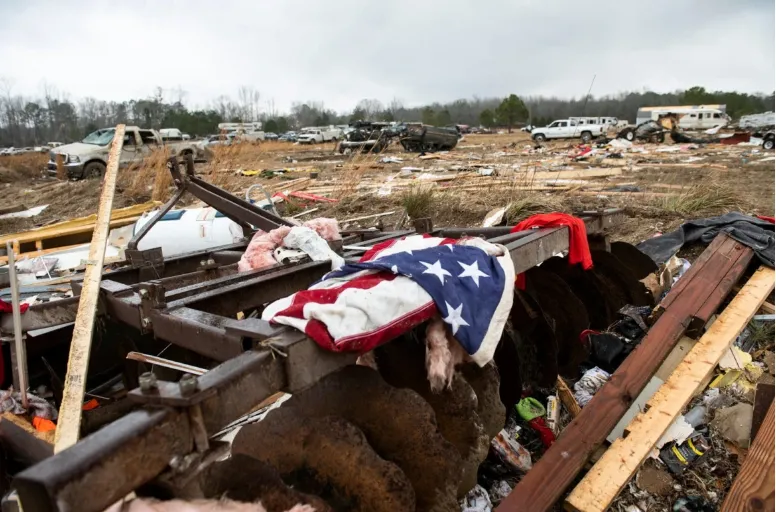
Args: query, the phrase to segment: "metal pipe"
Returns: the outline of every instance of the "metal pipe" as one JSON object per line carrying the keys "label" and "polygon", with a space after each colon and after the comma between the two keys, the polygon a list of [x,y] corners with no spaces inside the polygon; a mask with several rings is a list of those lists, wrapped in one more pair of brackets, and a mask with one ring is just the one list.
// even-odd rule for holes
{"label": "metal pipe", "polygon": [[154,365],[160,366],[195,375],[201,375],[207,372],[207,370],[202,368],[151,355],[132,351],[127,354],[126,358],[132,360],[148,363]]}
{"label": "metal pipe", "polygon": [[19,287],[15,265],[15,255],[11,241],[6,243],[9,271],[10,284],[12,297],[12,309],[15,345],[18,379],[22,404],[26,410],[29,406],[27,395],[28,380],[27,367],[26,347],[23,341],[20,305]]}

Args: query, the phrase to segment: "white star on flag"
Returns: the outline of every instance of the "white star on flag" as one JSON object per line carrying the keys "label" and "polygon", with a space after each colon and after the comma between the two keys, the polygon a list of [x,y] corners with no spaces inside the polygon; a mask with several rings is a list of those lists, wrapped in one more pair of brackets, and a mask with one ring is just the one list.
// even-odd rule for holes
{"label": "white star on flag", "polygon": [[470,266],[462,262],[458,262],[464,270],[461,274],[459,274],[458,278],[468,277],[472,278],[478,288],[479,286],[479,277],[490,277],[489,275],[479,270],[478,266],[478,262],[475,260]]}
{"label": "white star on flag", "polygon": [[423,274],[431,274],[435,275],[439,278],[442,285],[444,285],[444,276],[451,276],[450,272],[442,268],[441,264],[438,259],[434,264],[430,264],[426,262],[421,261],[420,263],[427,267],[423,272]]}
{"label": "white star on flag", "polygon": [[391,270],[394,274],[398,274],[399,273],[397,265],[393,265],[391,268]]}
{"label": "white star on flag", "polygon": [[450,325],[451,325],[452,334],[455,335],[457,332],[460,326],[470,326],[462,317],[461,312],[462,314],[463,303],[458,306],[457,308],[453,308],[449,303],[445,302],[447,309],[448,316],[442,320]]}
{"label": "white star on flag", "polygon": [[454,252],[454,244],[445,244],[445,246],[449,248],[452,251],[450,252]]}

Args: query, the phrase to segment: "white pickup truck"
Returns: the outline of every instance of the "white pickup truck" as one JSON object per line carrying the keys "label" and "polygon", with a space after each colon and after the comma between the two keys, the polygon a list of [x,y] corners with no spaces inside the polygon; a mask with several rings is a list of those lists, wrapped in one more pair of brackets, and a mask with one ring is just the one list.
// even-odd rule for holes
{"label": "white pickup truck", "polygon": [[301,144],[310,144],[334,141],[336,141],[342,137],[342,130],[335,127],[331,127],[329,128],[304,128],[297,134],[297,142]]}
{"label": "white pickup truck", "polygon": [[[116,128],[107,128],[98,130],[88,135],[80,142],[60,146],[50,151],[50,157],[47,167],[50,174],[56,175],[57,167],[57,155],[61,154],[63,158],[64,168],[69,179],[96,178],[101,177],[106,169],[110,147]],[[156,130],[144,129],[134,126],[126,126],[122,149],[119,160],[119,167],[126,167],[132,164],[139,164],[155,150],[164,147],[168,149],[171,156],[185,157],[190,154],[194,158],[201,157],[203,150],[190,141],[166,141]]]}
{"label": "white pickup truck", "polygon": [[564,119],[562,120],[557,120],[545,127],[534,128],[531,133],[533,139],[540,142],[549,139],[580,138],[584,142],[588,142],[606,132],[606,126],[598,124],[579,124],[578,121],[570,119]]}

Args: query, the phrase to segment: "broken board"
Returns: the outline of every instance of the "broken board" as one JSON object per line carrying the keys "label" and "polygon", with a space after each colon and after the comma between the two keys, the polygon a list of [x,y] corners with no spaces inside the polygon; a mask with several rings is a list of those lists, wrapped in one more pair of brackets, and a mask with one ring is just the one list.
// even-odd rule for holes
{"label": "broken board", "polygon": [[699,385],[714,369],[720,359],[754,315],[774,287],[774,270],[767,268],[760,268],[735,297],[691,350],[655,395],[646,404],[646,412],[637,415],[627,428],[627,437],[617,439],[568,497],[566,503],[568,509],[583,512],[604,511],[641,465],[662,436],[693,397]]}

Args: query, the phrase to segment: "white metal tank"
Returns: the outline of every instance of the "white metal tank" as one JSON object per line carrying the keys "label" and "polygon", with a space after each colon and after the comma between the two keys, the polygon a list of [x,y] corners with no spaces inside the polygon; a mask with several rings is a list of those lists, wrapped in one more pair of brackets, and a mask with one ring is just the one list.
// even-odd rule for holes
{"label": "white metal tank", "polygon": [[[143,250],[161,246],[164,257],[169,257],[185,253],[234,243],[240,241],[243,237],[243,232],[240,226],[213,208],[212,207],[170,211],[151,228],[138,245],[138,249]],[[133,234],[150,220],[155,212],[149,212],[139,219],[134,225]]]}

